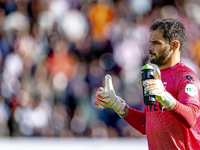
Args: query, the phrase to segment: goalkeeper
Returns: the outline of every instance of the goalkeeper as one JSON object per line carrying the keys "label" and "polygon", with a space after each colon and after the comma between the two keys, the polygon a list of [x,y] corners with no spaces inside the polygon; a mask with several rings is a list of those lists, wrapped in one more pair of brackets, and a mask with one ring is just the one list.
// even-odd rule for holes
{"label": "goalkeeper", "polygon": [[125,101],[116,95],[112,85],[112,79],[108,74],[105,78],[105,88],[98,88],[96,95],[95,106],[101,109],[105,107],[112,107],[126,122],[143,134],[146,134],[148,143],[149,150],[191,150],[195,150],[200,149],[200,127],[199,104],[200,83],[196,74],[189,68],[182,63],[180,59],[180,55],[186,41],[186,31],[184,25],[178,20],[171,18],[166,19],[158,19],[151,25],[150,30],[151,34],[149,39],[150,45],[148,49],[150,57],[150,62],[157,65],[160,69],[156,71],[155,77],[156,79],[147,80],[143,82],[144,89],[151,95],[155,95],[157,102],[152,106],[145,106],[143,112],[134,109],[128,106]]}

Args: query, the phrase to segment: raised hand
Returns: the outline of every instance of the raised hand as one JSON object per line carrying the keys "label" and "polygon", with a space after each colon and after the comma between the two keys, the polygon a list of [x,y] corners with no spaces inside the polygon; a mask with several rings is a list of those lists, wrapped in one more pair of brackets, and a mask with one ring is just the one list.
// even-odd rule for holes
{"label": "raised hand", "polygon": [[94,105],[98,108],[102,109],[106,107],[110,107],[112,108],[121,116],[125,114],[124,110],[123,110],[126,104],[124,100],[123,100],[118,96],[116,96],[113,86],[112,81],[112,79],[110,75],[106,75],[105,78],[105,89],[101,87],[97,90],[96,95],[96,99]]}

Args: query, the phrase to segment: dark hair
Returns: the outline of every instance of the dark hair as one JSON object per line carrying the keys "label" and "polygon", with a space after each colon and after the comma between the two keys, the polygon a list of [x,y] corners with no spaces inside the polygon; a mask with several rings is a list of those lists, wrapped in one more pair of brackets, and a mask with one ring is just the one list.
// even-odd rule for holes
{"label": "dark hair", "polygon": [[174,40],[178,40],[180,44],[180,51],[182,50],[185,44],[187,36],[186,31],[184,26],[179,20],[171,18],[166,18],[168,19],[156,19],[152,25],[151,24],[150,31],[158,30],[156,29],[161,30],[165,31],[164,32],[163,35],[163,39],[164,37],[168,43],[169,43]]}

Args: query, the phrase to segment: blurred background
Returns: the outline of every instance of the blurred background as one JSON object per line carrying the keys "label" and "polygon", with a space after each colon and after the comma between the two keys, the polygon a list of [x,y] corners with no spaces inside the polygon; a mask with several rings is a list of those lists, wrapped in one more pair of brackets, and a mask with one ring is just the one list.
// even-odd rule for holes
{"label": "blurred background", "polygon": [[116,94],[123,98],[131,107],[143,111],[142,88],[137,84],[140,79],[141,67],[148,62],[149,28],[155,19],[171,17],[179,19],[185,25],[187,32],[187,41],[185,47],[182,52],[181,60],[192,69],[200,77],[200,1],[196,0],[0,0],[0,137],[4,138],[35,137],[45,138],[49,137],[58,138],[110,138],[135,138],[145,139],[145,136],[136,131],[131,127],[111,109],[107,108],[103,110],[97,109],[93,104],[95,100],[95,93],[100,86],[104,87],[104,76],[109,73],[112,77]]}

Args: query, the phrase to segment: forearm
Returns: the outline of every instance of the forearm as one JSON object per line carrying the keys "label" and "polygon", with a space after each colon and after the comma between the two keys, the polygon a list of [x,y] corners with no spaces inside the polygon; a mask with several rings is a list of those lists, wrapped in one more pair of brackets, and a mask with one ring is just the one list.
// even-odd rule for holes
{"label": "forearm", "polygon": [[[145,116],[143,112],[136,110],[132,108],[127,105],[126,110],[125,110],[127,114],[126,115],[124,118],[122,117],[126,122],[140,132],[140,133],[145,134],[146,134],[145,127]],[[128,107],[128,112],[127,110]]]}
{"label": "forearm", "polygon": [[174,115],[176,119],[182,123],[182,124],[188,128],[189,128],[193,127],[196,122],[197,117],[199,109],[196,105],[192,104],[183,104],[177,101],[176,100],[176,105],[170,112]]}

